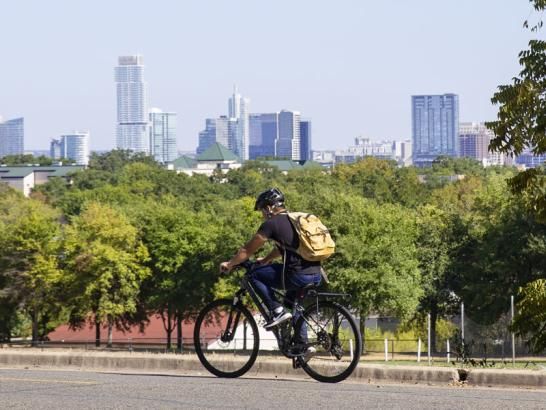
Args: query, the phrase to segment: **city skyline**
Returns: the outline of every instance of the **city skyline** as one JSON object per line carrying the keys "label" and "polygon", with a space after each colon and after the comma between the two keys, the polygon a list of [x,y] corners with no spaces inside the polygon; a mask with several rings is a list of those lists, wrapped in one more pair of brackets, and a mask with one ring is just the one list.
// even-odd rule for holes
{"label": "city skyline", "polygon": [[[55,0],[26,9],[21,3],[9,2],[3,6],[3,13],[14,17],[3,22],[0,33],[6,39],[3,52],[11,57],[0,71],[0,114],[7,118],[25,117],[26,148],[31,149],[47,148],[49,139],[69,129],[89,129],[92,135],[91,150],[114,148],[116,111],[111,69],[119,55],[143,54],[146,59],[146,80],[150,88],[150,102],[179,114],[178,147],[182,150],[194,150],[204,118],[225,113],[225,98],[234,82],[251,98],[253,112],[273,112],[279,107],[300,110],[313,120],[313,147],[322,149],[348,145],[355,136],[366,135],[376,139],[392,138],[402,140],[411,136],[411,113],[407,101],[410,95],[442,93],[448,90],[460,95],[461,121],[484,121],[494,119],[496,110],[489,101],[498,85],[508,83],[518,71],[517,54],[533,35],[522,29],[521,22],[530,16],[531,5],[524,0],[501,4],[492,0],[440,3],[429,0],[409,3],[390,0],[373,4],[351,0],[339,4],[279,1],[275,7],[266,9],[259,3],[235,0],[227,3],[216,0],[213,4],[166,2],[170,12],[161,19],[154,19],[151,9],[127,1],[82,3]],[[238,49],[220,45],[225,37],[244,39],[245,47]],[[100,21],[100,31],[93,25],[80,25],[81,21]]]}

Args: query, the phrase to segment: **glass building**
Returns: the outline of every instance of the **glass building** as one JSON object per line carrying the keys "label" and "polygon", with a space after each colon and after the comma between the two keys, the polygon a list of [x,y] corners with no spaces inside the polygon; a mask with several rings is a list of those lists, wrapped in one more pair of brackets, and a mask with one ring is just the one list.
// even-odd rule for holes
{"label": "glass building", "polygon": [[0,157],[8,155],[19,155],[24,153],[24,118],[18,118],[2,122],[0,117]]}
{"label": "glass building", "polygon": [[240,158],[244,160],[249,159],[249,110],[250,100],[241,96],[238,91],[236,86],[234,86],[233,94],[228,101],[228,118],[232,123],[230,126],[230,142],[228,148],[234,152]]}
{"label": "glass building", "polygon": [[163,112],[158,109],[152,109],[149,114],[150,126],[150,155],[152,155],[157,162],[164,163],[172,162],[177,159],[178,155],[177,151],[176,130],[176,113],[168,112]]}
{"label": "glass building", "polygon": [[276,144],[278,137],[278,113],[258,113],[256,114],[250,114],[249,121],[249,136],[250,140],[249,151],[249,155],[250,159],[254,159],[266,157],[276,157]]}
{"label": "glass building", "polygon": [[301,156],[300,137],[300,112],[283,110],[278,114],[278,137],[276,145],[276,156],[279,158],[284,158],[294,160],[300,160]]}
{"label": "glass building", "polygon": [[227,116],[221,116],[219,117],[206,119],[205,129],[199,133],[199,144],[196,151],[198,155],[202,153],[208,148],[217,142],[227,148],[230,148],[230,130],[233,130],[233,123]]}
{"label": "glass building", "polygon": [[118,65],[115,69],[115,76],[117,96],[117,126],[116,145],[118,149],[131,150],[135,152],[150,153],[149,141],[147,99],[147,86],[144,80],[143,75],[144,68],[142,56],[138,55],[133,56],[121,56],[118,60]]}
{"label": "glass building", "polygon": [[88,165],[89,161],[89,132],[75,132],[71,134],[61,135],[59,139],[54,139],[51,141],[50,148],[51,158],[56,159],[65,158],[73,161],[78,165]]}
{"label": "glass building", "polygon": [[444,94],[442,95],[422,95],[412,96],[412,126],[413,160],[414,165],[419,166],[429,166],[439,156],[444,156],[457,157],[459,150],[459,99],[457,94]]}
{"label": "glass building", "polygon": [[312,141],[311,132],[311,121],[306,119],[300,121],[300,145],[301,153],[300,160],[311,160],[311,139]]}

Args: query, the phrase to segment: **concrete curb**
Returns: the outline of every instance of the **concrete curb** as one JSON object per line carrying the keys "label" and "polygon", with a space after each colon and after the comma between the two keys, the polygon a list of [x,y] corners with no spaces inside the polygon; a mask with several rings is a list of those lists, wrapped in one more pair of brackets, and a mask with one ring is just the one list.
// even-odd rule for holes
{"label": "concrete curb", "polygon": [[490,369],[473,369],[469,371],[467,378],[467,383],[470,385],[482,386],[509,387],[526,387],[542,389],[546,389],[546,372],[542,371],[531,371],[513,370],[501,372],[501,371]]}
{"label": "concrete curb", "polygon": [[[50,351],[9,349],[0,349],[0,366],[15,367],[76,368],[80,370],[109,370],[116,371],[129,370],[147,372],[176,372],[208,375],[196,356],[188,354],[183,355],[115,352]],[[542,371],[462,369],[440,367],[410,366],[397,366],[361,363],[351,375],[350,380],[371,383],[378,382],[444,384],[465,384],[470,386],[546,388],[546,372]],[[266,358],[261,360],[258,356],[258,360],[247,375],[253,377],[282,378],[310,378],[300,369],[293,370],[290,360],[279,358]]]}

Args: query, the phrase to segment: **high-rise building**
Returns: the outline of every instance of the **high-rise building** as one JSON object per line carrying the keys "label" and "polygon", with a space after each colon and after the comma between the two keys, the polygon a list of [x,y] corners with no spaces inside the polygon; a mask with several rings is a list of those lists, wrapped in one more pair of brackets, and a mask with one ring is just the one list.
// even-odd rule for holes
{"label": "high-rise building", "polygon": [[117,95],[117,136],[116,145],[118,149],[131,150],[135,152],[149,153],[150,149],[149,144],[149,131],[147,103],[147,86],[143,74],[144,69],[142,56],[138,55],[132,56],[121,56],[118,60],[118,65],[115,69],[115,76]]}
{"label": "high-rise building", "polygon": [[55,139],[51,141],[50,148],[51,158],[56,159],[65,158],[73,161],[78,165],[88,165],[89,161],[89,132],[74,132],[71,134],[61,135],[59,140]]}
{"label": "high-rise building", "polygon": [[24,153],[24,118],[18,118],[2,122],[0,117],[0,157],[8,155],[19,155]]}
{"label": "high-rise building", "polygon": [[249,159],[249,110],[250,100],[241,96],[235,85],[234,87],[233,94],[228,101],[228,118],[234,123],[231,125],[230,138],[230,143],[228,148],[231,150],[242,159],[245,160]]}
{"label": "high-rise building", "polygon": [[197,150],[197,154],[200,154],[215,143],[218,143],[229,149],[229,140],[230,120],[225,116],[221,116],[218,118],[212,118],[206,119],[205,129],[199,133],[199,144]]}
{"label": "high-rise building", "polygon": [[503,153],[489,151],[489,144],[494,135],[493,131],[487,128],[483,122],[463,122],[459,124],[459,141],[460,145],[459,154],[462,157],[472,158],[482,162],[483,166],[496,165],[510,165],[512,162],[512,158]]}
{"label": "high-rise building", "polygon": [[429,165],[439,156],[449,156],[454,157],[458,156],[459,144],[458,138],[459,114],[459,102],[458,95],[454,94],[444,94],[442,95],[422,95],[412,96],[412,130],[413,152],[413,163],[418,166],[425,166]]}
{"label": "high-rise building", "polygon": [[276,157],[276,144],[278,137],[278,113],[258,113],[249,115],[249,139],[250,143],[249,148],[249,158],[252,159],[267,157]]}
{"label": "high-rise building", "polygon": [[62,141],[59,139],[52,139],[51,143],[50,144],[50,157],[53,159],[58,159],[62,158],[63,146]]}
{"label": "high-rise building", "polygon": [[312,139],[311,128],[311,121],[307,119],[300,121],[300,147],[301,153],[300,160],[311,160]]}
{"label": "high-rise building", "polygon": [[150,155],[153,156],[155,160],[161,163],[169,163],[178,158],[176,140],[176,113],[170,112],[163,112],[155,107],[149,112],[150,128]]}
{"label": "high-rise building", "polygon": [[293,160],[301,160],[300,133],[300,113],[295,111],[282,110],[278,116],[278,137],[276,147],[276,156],[280,158],[287,158]]}

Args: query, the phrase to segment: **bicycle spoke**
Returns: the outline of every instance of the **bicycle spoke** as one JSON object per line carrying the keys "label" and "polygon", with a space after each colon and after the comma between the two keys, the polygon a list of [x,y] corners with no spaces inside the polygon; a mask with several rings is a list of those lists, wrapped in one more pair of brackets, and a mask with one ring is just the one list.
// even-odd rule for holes
{"label": "bicycle spoke", "polygon": [[[311,307],[299,322],[297,331],[301,338],[305,338],[308,354],[304,358],[303,369],[317,380],[326,381],[338,381],[347,377],[353,370],[357,363],[360,356],[361,342],[359,331],[354,320],[348,311],[339,305],[332,302],[321,302],[318,307]],[[311,346],[317,351],[309,351]]]}
{"label": "bicycle spoke", "polygon": [[255,361],[259,347],[259,339],[256,324],[250,313],[245,309],[239,306],[233,306],[230,301],[216,301],[205,308],[196,323],[194,334],[196,351],[200,360],[206,368],[214,374],[223,377],[238,377],[249,369]]}

